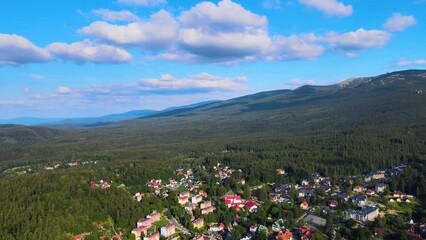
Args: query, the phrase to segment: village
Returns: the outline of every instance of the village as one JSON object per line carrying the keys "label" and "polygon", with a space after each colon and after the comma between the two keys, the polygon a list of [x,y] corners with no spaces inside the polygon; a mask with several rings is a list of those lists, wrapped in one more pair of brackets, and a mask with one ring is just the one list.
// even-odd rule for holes
{"label": "village", "polygon": [[[386,234],[386,228],[373,223],[387,215],[398,215],[401,207],[409,208],[416,203],[415,197],[400,191],[390,191],[388,184],[390,180],[399,176],[407,166],[401,165],[386,169],[377,169],[359,176],[342,177],[336,182],[315,172],[310,179],[304,179],[297,183],[285,183],[281,184],[267,183],[253,187],[245,186],[242,170],[218,163],[207,173],[214,178],[216,182],[204,182],[197,178],[196,169],[176,169],[175,174],[168,179],[152,179],[146,183],[147,192],[136,192],[133,197],[134,201],[141,202],[146,196],[154,195],[161,199],[172,201],[175,205],[165,209],[154,209],[148,216],[141,216],[140,220],[134,223],[134,228],[131,232],[131,239],[142,240],[177,239],[195,239],[199,240],[216,239],[280,239],[284,240],[297,239],[336,239],[336,230],[342,226],[348,226],[353,229],[362,228],[370,228],[372,234],[379,239]],[[406,220],[406,236],[420,237],[426,233],[426,224]],[[237,184],[244,187],[238,191],[224,191],[222,186],[229,184],[230,178],[238,174]],[[91,188],[105,189],[112,186],[105,180],[91,181]],[[284,177],[287,173],[285,169],[276,169],[274,174]],[[122,239],[122,233],[118,233],[112,239]],[[84,236],[78,235],[75,240],[84,239]],[[351,239],[339,235],[339,239]],[[217,189],[211,191],[212,186]],[[266,187],[272,190],[267,192]]]}

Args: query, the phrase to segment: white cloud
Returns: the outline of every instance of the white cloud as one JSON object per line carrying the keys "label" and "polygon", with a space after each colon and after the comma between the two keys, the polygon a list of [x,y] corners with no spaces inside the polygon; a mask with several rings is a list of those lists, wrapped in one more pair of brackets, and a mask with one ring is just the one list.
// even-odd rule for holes
{"label": "white cloud", "polygon": [[28,87],[24,88],[23,89],[22,91],[26,94],[31,93],[34,91],[30,88],[26,88]]}
{"label": "white cloud", "polygon": [[13,34],[0,34],[0,65],[18,65],[30,63],[43,62],[49,61],[51,59],[49,54],[47,51],[36,46],[27,39],[21,36]]}
{"label": "white cloud", "polygon": [[122,11],[114,11],[106,9],[95,9],[97,10],[92,10],[92,13],[96,16],[100,17],[103,20],[112,22],[121,21],[127,21],[131,22],[134,21],[138,21],[140,20],[139,17],[138,17],[129,11],[124,10]]}
{"label": "white cloud", "polygon": [[416,24],[416,20],[415,19],[412,15],[408,16],[405,16],[400,13],[393,13],[392,17],[387,20],[383,27],[386,30],[392,32],[402,31],[411,26],[413,26]]}
{"label": "white cloud", "polygon": [[162,10],[152,15],[149,21],[143,22],[136,22],[125,25],[115,25],[100,21],[97,21],[81,29],[80,32],[98,39],[120,45],[132,46],[146,48],[146,50],[153,50],[166,48],[175,41],[179,27],[177,22],[166,10]]}
{"label": "white cloud", "polygon": [[213,75],[206,73],[199,73],[201,74],[191,75],[187,78],[183,79],[179,79],[169,74],[164,74],[159,77],[161,78],[149,79],[143,79],[139,80],[138,84],[141,89],[147,91],[154,91],[177,90],[185,90],[197,92],[198,91],[238,91],[246,89],[245,83],[248,79],[245,77],[221,77]]}
{"label": "white cloud", "polygon": [[198,29],[183,29],[180,33],[180,38],[183,48],[196,55],[210,59],[224,59],[241,58],[246,56],[255,55],[266,51],[270,43],[270,39],[265,31],[258,29],[254,31],[238,32],[224,33],[226,32],[219,32],[212,34],[205,33]]}
{"label": "white cloud", "polygon": [[243,8],[241,5],[230,0],[223,0],[216,5],[211,2],[203,2],[196,5],[188,11],[183,12],[179,18],[180,22],[187,28],[201,28],[205,31],[224,31],[231,32],[244,30],[250,28],[257,28],[266,29],[267,25],[267,17],[255,14]]}
{"label": "white cloud", "polygon": [[159,4],[163,4],[166,3],[166,0],[118,0],[118,2],[129,5],[146,6],[154,6]]}
{"label": "white cloud", "polygon": [[282,7],[281,4],[281,0],[263,0],[262,5],[264,8],[269,9],[280,9]]}
{"label": "white cloud", "polygon": [[365,30],[361,28],[358,30],[341,34],[340,33],[332,32],[327,33],[326,35],[320,38],[320,41],[326,42],[330,45],[332,49],[339,51],[348,52],[353,54],[353,51],[366,50],[364,49],[377,48],[382,47],[386,45],[390,38],[390,34],[384,31],[378,30]]}
{"label": "white cloud", "polygon": [[318,83],[314,80],[306,80],[296,79],[292,79],[286,82],[289,83],[289,84],[298,86],[303,85],[312,85]]}
{"label": "white cloud", "polygon": [[71,44],[59,43],[54,43],[50,44],[47,48],[51,54],[55,55],[58,58],[67,61],[73,61],[77,63],[83,63],[87,61],[97,63],[123,63],[132,62],[132,55],[122,48],[104,44],[95,44],[87,40],[85,40],[81,42],[75,42]]}
{"label": "white cloud", "polygon": [[398,59],[400,60],[396,61],[395,66],[407,67],[412,66],[422,65],[426,65],[426,59],[407,60],[405,59]]}
{"label": "white cloud", "polygon": [[29,73],[31,74],[27,74],[26,76],[33,79],[40,80],[44,79],[45,77],[44,75],[35,73]]}
{"label": "white cloud", "polygon": [[[270,39],[267,32],[267,20],[265,16],[255,14],[245,9],[240,5],[229,0],[223,0],[216,4],[209,2],[203,2],[198,4],[189,10],[182,13],[179,17],[182,27],[179,34],[178,43],[180,50],[186,51],[186,56],[190,56],[191,61],[200,62],[229,62],[238,61],[256,56],[267,50],[270,44]],[[166,56],[173,57],[182,53],[172,52]],[[185,58],[181,61],[186,61]]]}
{"label": "white cloud", "polygon": [[265,58],[268,60],[273,61],[287,60],[298,59],[303,59],[312,60],[317,58],[323,54],[325,49],[322,45],[316,44],[310,38],[315,35],[307,35],[302,36],[292,35],[288,37],[278,36],[273,37],[273,42],[270,50],[271,54]]}
{"label": "white cloud", "polygon": [[0,100],[0,105],[24,105],[25,103],[25,101],[21,100]]}
{"label": "white cloud", "polygon": [[311,7],[315,8],[323,12],[327,15],[332,16],[348,16],[352,14],[353,13],[353,9],[351,5],[346,5],[343,3],[336,0],[299,0],[299,2],[310,7]]}
{"label": "white cloud", "polygon": [[96,85],[77,89],[73,89],[63,86],[58,87],[53,93],[41,94],[34,94],[30,97],[35,100],[73,102],[75,101],[87,103],[112,102],[129,102],[136,101],[141,97],[149,96],[153,98],[157,98],[165,95],[186,96],[190,97],[197,94],[207,93],[228,95],[233,92],[239,92],[247,90],[247,77],[243,76],[231,77],[225,77],[214,75],[207,73],[202,73],[187,76],[186,78],[178,78],[170,74],[164,74],[156,78],[144,78],[132,82],[103,85]]}
{"label": "white cloud", "polygon": [[56,91],[57,94],[68,94],[72,93],[72,90],[70,88],[62,86],[61,86],[57,88]]}

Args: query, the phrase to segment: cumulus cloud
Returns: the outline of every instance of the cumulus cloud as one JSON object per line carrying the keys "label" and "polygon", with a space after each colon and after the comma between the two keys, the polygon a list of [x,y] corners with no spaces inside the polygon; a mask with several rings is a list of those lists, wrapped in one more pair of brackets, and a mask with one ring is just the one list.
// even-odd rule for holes
{"label": "cumulus cloud", "polygon": [[149,21],[143,21],[131,23],[124,25],[116,25],[101,21],[96,21],[78,31],[82,33],[98,39],[120,45],[127,46],[141,47],[147,50],[153,50],[166,48],[174,42],[178,32],[179,26],[176,20],[165,10],[162,10],[152,15]]}
{"label": "cumulus cloud", "polygon": [[[288,37],[281,36],[277,36],[273,37],[273,43],[270,50],[271,54],[265,58],[268,60],[275,61],[284,60],[301,59],[305,59],[312,60],[317,58],[323,54],[326,49],[321,45],[314,43],[317,38],[314,35],[309,34],[304,36],[292,35]],[[313,35],[314,38],[315,39],[311,39]]]}
{"label": "cumulus cloud", "polygon": [[386,22],[383,26],[384,29],[391,32],[395,32],[402,31],[411,26],[413,26],[416,24],[416,20],[415,19],[412,15],[406,16],[405,16],[400,13],[393,13],[392,17],[387,20]]}
{"label": "cumulus cloud", "polygon": [[159,4],[163,4],[166,3],[166,0],[118,0],[118,2],[129,5],[146,6],[154,6]]}
{"label": "cumulus cloud", "polygon": [[212,63],[220,59],[226,61],[233,58],[240,59],[249,56],[257,55],[267,49],[270,43],[270,39],[267,32],[267,21],[266,17],[255,14],[243,8],[241,5],[229,0],[223,0],[216,4],[209,2],[203,2],[198,4],[189,10],[184,12],[180,15],[179,20],[182,25],[179,36],[179,42],[180,46],[191,54],[205,60],[211,59]]}
{"label": "cumulus cloud", "polygon": [[307,6],[315,8],[325,13],[326,15],[331,16],[348,16],[352,14],[353,13],[353,9],[351,5],[346,5],[343,3],[336,0],[299,0],[299,2]]}
{"label": "cumulus cloud", "polygon": [[267,25],[267,20],[265,16],[255,14],[243,8],[241,5],[230,0],[223,0],[216,5],[211,2],[203,2],[196,5],[188,11],[183,12],[179,18],[180,22],[187,28],[201,28],[205,31],[225,31],[232,32],[238,30],[243,30],[249,28],[260,28],[265,29]]}
{"label": "cumulus cloud", "polygon": [[76,101],[88,103],[111,102],[119,103],[136,101],[141,97],[151,96],[149,98],[157,98],[160,96],[186,96],[191,97],[198,94],[211,93],[214,95],[221,95],[232,96],[231,93],[247,90],[247,79],[245,76],[229,77],[225,77],[214,75],[207,73],[202,73],[187,76],[186,78],[179,78],[169,74],[164,74],[156,78],[143,78],[132,82],[113,84],[88,86],[88,87],[72,89],[64,86],[60,86],[52,93],[41,94],[30,91],[32,100],[44,101],[48,102],[55,101],[60,101],[71,102]]}
{"label": "cumulus cloud", "polygon": [[382,47],[386,45],[390,38],[390,34],[384,31],[378,30],[366,30],[361,28],[355,31],[343,33],[329,32],[324,37],[320,37],[320,41],[323,41],[327,43],[335,50],[345,52],[350,52],[368,49],[373,48],[377,48]]}
{"label": "cumulus cloud", "polygon": [[71,44],[59,43],[54,43],[50,44],[47,48],[51,54],[55,55],[56,57],[65,61],[73,61],[77,63],[91,62],[98,63],[123,63],[132,62],[132,55],[122,48],[104,44],[95,44],[88,40],[85,40],[81,42],[75,42]]}
{"label": "cumulus cloud", "polygon": [[96,16],[101,18],[102,20],[111,22],[122,21],[126,21],[130,22],[139,21],[139,17],[138,17],[129,11],[124,10],[120,11],[114,11],[106,9],[95,9],[97,10],[92,10],[92,13]]}
{"label": "cumulus cloud", "polygon": [[405,67],[414,66],[422,65],[426,65],[426,59],[419,59],[413,60],[399,59],[399,60],[395,62],[395,66]]}
{"label": "cumulus cloud", "polygon": [[157,91],[178,90],[201,91],[237,91],[246,89],[245,83],[248,79],[245,77],[221,77],[213,75],[206,73],[201,73],[199,74],[191,75],[187,78],[183,79],[179,79],[170,74],[166,74],[162,75],[158,78],[150,79],[142,79],[138,81],[138,85],[142,90],[149,91]]}
{"label": "cumulus cloud", "polygon": [[57,94],[68,94],[72,93],[72,90],[70,88],[62,86],[61,86],[57,88],[56,91]]}
{"label": "cumulus cloud", "polygon": [[0,34],[0,65],[20,65],[30,63],[45,62],[50,60],[51,58],[48,52],[45,50],[36,46],[27,39],[21,36],[13,34]]}

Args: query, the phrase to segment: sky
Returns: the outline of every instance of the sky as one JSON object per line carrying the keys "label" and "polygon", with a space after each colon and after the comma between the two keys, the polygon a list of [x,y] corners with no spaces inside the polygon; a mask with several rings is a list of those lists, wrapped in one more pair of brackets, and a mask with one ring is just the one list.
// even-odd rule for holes
{"label": "sky", "polygon": [[223,100],[262,91],[281,89],[293,89],[303,85],[330,85],[352,77],[372,76],[405,69],[426,69],[426,0],[267,0],[247,1],[237,0],[207,1],[181,0],[78,0],[68,1],[46,0],[41,1],[15,0],[11,1],[0,1],[0,118],[33,117],[57,117],[61,118],[98,116],[140,109],[162,109],[173,106],[180,106],[210,100]]}

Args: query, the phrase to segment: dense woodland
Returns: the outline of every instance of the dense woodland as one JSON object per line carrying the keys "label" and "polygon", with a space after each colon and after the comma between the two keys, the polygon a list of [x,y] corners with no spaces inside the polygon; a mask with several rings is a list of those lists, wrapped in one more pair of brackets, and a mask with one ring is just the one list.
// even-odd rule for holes
{"label": "dense woodland", "polygon": [[[168,116],[153,117],[91,129],[63,130],[41,127],[29,127],[5,125],[0,127],[0,239],[68,239],[76,233],[93,232],[92,238],[97,239],[94,222],[111,220],[113,225],[124,232],[126,238],[138,219],[154,210],[169,209],[168,213],[182,218],[187,218],[172,200],[166,201],[153,197],[144,198],[141,204],[131,198],[136,191],[149,192],[145,183],[152,178],[168,179],[178,167],[196,168],[196,174],[205,181],[215,182],[205,171],[218,162],[242,169],[243,175],[229,179],[223,186],[209,185],[206,191],[216,197],[230,190],[248,196],[247,189],[236,182],[240,178],[245,178],[248,184],[297,182],[317,172],[337,182],[340,177],[367,173],[373,169],[388,168],[402,163],[409,166],[403,175],[389,184],[390,191],[399,190],[415,195],[421,202],[412,212],[407,212],[405,218],[411,217],[417,221],[425,221],[426,211],[426,97],[415,94],[414,90],[425,85],[425,81],[417,76],[418,72],[408,72],[406,77],[417,83],[408,85],[400,82],[392,82],[379,88],[371,82],[354,89],[320,88],[309,87],[290,92],[286,91],[255,95],[201,107],[191,111],[181,111]],[[292,219],[300,214],[296,209],[266,202],[260,213],[246,220],[245,225],[258,221],[267,221],[267,216],[281,217],[283,210],[290,210]],[[406,236],[398,232],[404,224],[402,219],[389,218],[373,224],[389,226],[395,233],[390,239],[401,239]],[[97,163],[70,168],[61,168],[51,172],[43,170],[45,166],[72,161],[97,161]],[[104,190],[90,189],[90,181],[103,179],[114,182],[112,188]],[[365,240],[369,233],[362,230],[342,229],[339,234]],[[233,216],[220,207],[217,215],[211,217],[208,222],[219,220],[228,223]],[[289,173],[284,177],[276,177],[275,168],[284,168]],[[236,227],[233,236],[237,239],[245,233],[243,228]],[[265,188],[266,192],[259,192],[259,197],[263,199],[270,189]],[[393,74],[378,80],[392,79]]]}

